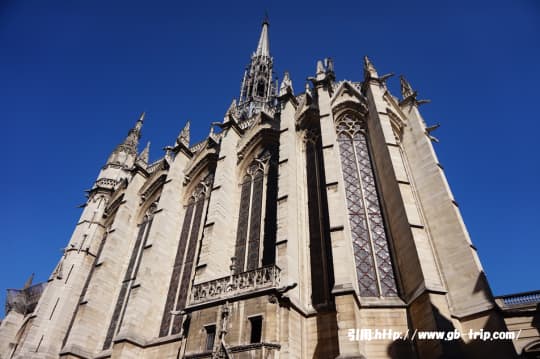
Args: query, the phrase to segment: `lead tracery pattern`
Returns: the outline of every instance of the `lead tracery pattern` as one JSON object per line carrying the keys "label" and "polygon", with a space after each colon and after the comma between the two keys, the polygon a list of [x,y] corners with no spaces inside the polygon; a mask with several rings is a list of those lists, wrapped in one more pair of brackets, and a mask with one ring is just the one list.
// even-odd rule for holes
{"label": "lead tracery pattern", "polygon": [[235,273],[240,273],[246,270],[257,269],[260,265],[260,254],[264,212],[263,204],[265,181],[265,177],[272,155],[270,151],[265,150],[251,162],[248,166],[241,185],[241,190],[240,205],[235,252]]}
{"label": "lead tracery pattern", "polygon": [[204,219],[204,214],[205,202],[209,196],[213,182],[214,176],[212,172],[199,182],[190,195],[185,212],[172,274],[171,278],[161,325],[160,330],[160,337],[179,333],[184,319],[182,315],[173,315],[173,310],[178,313],[185,308],[195,260],[195,255],[198,241],[201,235],[201,226]]}
{"label": "lead tracery pattern", "polygon": [[337,122],[336,127],[342,165],[349,218],[360,295],[366,297],[390,297],[397,296],[397,288],[380,204],[363,123],[356,118],[346,115]]}

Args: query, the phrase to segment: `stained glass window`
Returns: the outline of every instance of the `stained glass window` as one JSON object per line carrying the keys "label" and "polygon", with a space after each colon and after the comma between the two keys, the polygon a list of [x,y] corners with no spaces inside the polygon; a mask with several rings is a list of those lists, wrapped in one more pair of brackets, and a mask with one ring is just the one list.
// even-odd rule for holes
{"label": "stained glass window", "polygon": [[142,252],[148,239],[153,220],[154,214],[157,208],[157,199],[156,202],[152,203],[148,209],[139,228],[138,234],[132,252],[117,301],[114,310],[103,347],[104,350],[110,348],[114,336],[118,331],[122,324],[125,311],[131,292],[131,288],[137,276],[142,257]]}
{"label": "stained glass window", "polygon": [[172,274],[160,329],[160,336],[162,337],[171,334],[176,334],[180,332],[182,325],[183,317],[180,315],[176,315],[173,320],[172,310],[179,311],[185,308],[195,260],[195,255],[203,221],[206,196],[213,182],[213,175],[208,175],[202,182],[198,184],[190,197],[186,208]]}
{"label": "stained glass window", "polygon": [[387,235],[385,229],[378,193],[363,122],[350,116],[344,116],[336,125],[347,203],[359,290],[362,297],[393,297],[398,295],[392,264]]}
{"label": "stained glass window", "polygon": [[[275,225],[269,222],[275,217],[277,189],[276,185],[277,179],[276,171],[270,162],[272,155],[270,150],[265,150],[254,160],[249,165],[241,187],[240,205],[235,252],[235,272],[240,273],[244,271],[255,269],[261,266],[261,236],[264,231],[264,245],[262,263],[269,264],[273,263],[275,255]],[[263,201],[266,184],[266,207]],[[265,177],[266,168],[268,173]]]}
{"label": "stained glass window", "polygon": [[313,307],[317,308],[329,303],[330,294],[330,290],[333,284],[332,265],[330,245],[329,241],[330,237],[327,212],[326,188],[324,186],[324,170],[322,154],[322,148],[319,128],[306,130],[305,137],[306,165],[309,225],[309,240],[310,262],[312,289],[311,299]]}

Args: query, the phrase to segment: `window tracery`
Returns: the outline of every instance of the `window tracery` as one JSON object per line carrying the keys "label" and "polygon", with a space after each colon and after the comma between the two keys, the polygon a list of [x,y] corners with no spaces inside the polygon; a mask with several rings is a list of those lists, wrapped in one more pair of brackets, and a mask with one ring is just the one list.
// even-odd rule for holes
{"label": "window tracery", "polygon": [[336,124],[336,128],[345,188],[357,276],[360,295],[366,297],[393,297],[398,295],[392,264],[388,241],[376,185],[374,173],[371,162],[364,123],[358,119],[349,115],[344,115]]}
{"label": "window tracery", "polygon": [[122,324],[125,312],[135,280],[136,279],[141,262],[143,253],[142,253],[147,243],[154,216],[157,212],[157,204],[160,198],[158,198],[148,207],[142,219],[128,265],[124,278],[107,333],[103,348],[105,350],[111,346],[114,336],[119,330]]}
{"label": "window tracery", "polygon": [[304,141],[306,157],[306,169],[309,228],[309,243],[311,278],[311,299],[312,305],[316,308],[321,308],[330,303],[330,292],[333,285],[333,278],[329,226],[327,198],[326,197],[326,189],[324,185],[324,163],[322,155],[322,146],[320,132],[320,128],[310,128],[305,130],[304,135]]}
{"label": "window tracery", "polygon": [[[271,160],[276,151],[272,149],[266,149],[248,165],[241,184],[240,197],[240,204],[235,251],[235,273],[239,273],[260,267],[261,263],[266,265],[274,263],[275,220],[277,189],[277,171]],[[261,238],[264,238],[263,252],[261,257]]]}
{"label": "window tracery", "polygon": [[210,193],[211,187],[214,179],[213,174],[209,174],[196,186],[189,197],[185,213],[176,255],[165,306],[160,331],[160,337],[179,333],[182,327],[183,318],[180,314],[173,317],[172,313],[174,311],[179,312],[185,308],[192,275],[197,243],[200,237],[202,225],[204,218],[204,211],[206,201]]}

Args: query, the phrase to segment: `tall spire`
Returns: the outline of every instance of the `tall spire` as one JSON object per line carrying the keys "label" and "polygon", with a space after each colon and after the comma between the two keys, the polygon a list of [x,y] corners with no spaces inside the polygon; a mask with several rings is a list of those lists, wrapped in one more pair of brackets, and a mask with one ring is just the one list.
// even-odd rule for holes
{"label": "tall spire", "polygon": [[266,14],[262,24],[262,28],[257,48],[256,53],[257,56],[270,56],[269,49],[269,45],[268,30],[269,24],[268,17]]}
{"label": "tall spire", "polygon": [[270,54],[268,28],[270,24],[266,16],[262,24],[262,28],[256,51],[252,55],[251,60],[245,71],[242,83],[239,102],[237,106],[243,116],[250,117],[254,114],[259,112],[267,106],[273,106],[276,95],[276,86],[273,80],[273,60]]}

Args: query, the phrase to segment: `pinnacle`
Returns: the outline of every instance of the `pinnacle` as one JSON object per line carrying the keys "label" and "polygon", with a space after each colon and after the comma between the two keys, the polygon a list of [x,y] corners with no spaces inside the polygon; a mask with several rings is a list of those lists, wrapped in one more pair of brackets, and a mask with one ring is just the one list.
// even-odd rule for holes
{"label": "pinnacle", "polygon": [[150,145],[150,141],[148,141],[147,144],[143,150],[139,155],[137,159],[137,161],[141,161],[145,163],[148,163],[149,161],[149,155]]}
{"label": "pinnacle", "polygon": [[185,147],[189,147],[190,139],[190,121],[187,121],[186,125],[184,127],[177,138],[176,142],[179,146],[181,144],[185,146]]}
{"label": "pinnacle", "polygon": [[285,71],[284,75],[279,91],[279,95],[282,96],[288,93],[292,94],[294,93],[292,85],[292,79],[291,81],[289,72]]}
{"label": "pinnacle", "polygon": [[364,56],[364,76],[367,78],[377,78],[378,76],[377,72],[374,66],[368,57],[369,56]]}
{"label": "pinnacle", "polygon": [[414,90],[413,90],[411,85],[410,84],[402,74],[400,77],[400,82],[402,97],[404,99],[414,94]]}

